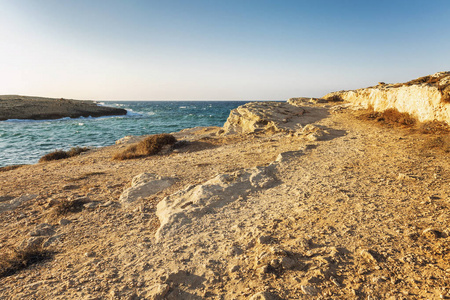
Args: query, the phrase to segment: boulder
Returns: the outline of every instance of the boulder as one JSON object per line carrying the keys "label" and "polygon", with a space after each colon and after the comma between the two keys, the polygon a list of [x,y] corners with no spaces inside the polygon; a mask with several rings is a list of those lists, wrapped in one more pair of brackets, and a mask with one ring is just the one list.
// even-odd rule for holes
{"label": "boulder", "polygon": [[231,111],[229,116],[224,126],[224,134],[244,134],[264,132],[274,133],[277,132],[294,132],[301,128],[300,119],[306,111],[303,108],[289,104],[285,102],[252,102],[241,106]]}

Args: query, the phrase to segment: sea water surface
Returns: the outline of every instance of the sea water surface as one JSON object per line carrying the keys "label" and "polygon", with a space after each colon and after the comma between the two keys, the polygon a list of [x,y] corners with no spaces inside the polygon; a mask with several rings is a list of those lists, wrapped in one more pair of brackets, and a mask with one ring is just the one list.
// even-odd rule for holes
{"label": "sea water surface", "polygon": [[76,146],[100,147],[114,144],[116,140],[128,135],[140,135],[175,132],[182,129],[200,126],[222,126],[226,120],[231,110],[249,101],[103,101],[101,105],[124,108],[128,110],[128,114],[124,116],[112,116],[96,118],[81,118],[73,119],[67,118],[55,120],[14,120],[0,121],[0,167],[8,165],[37,163],[40,157],[57,149],[67,150]]}

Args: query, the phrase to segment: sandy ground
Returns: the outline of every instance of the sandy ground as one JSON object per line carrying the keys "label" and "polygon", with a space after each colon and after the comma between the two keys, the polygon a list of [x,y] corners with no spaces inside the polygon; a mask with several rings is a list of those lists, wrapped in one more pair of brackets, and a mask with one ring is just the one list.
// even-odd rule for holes
{"label": "sandy ground", "polygon": [[[218,135],[219,128],[203,128],[177,133],[177,139],[192,141],[177,152],[129,161],[112,161],[111,157],[122,145],[106,147],[66,160],[27,166],[0,173],[0,204],[22,195],[31,194],[37,197],[12,210],[0,212],[0,254],[4,255],[27,239],[40,223],[53,225],[53,239],[50,246],[56,253],[53,259],[0,279],[0,299],[443,299],[450,298],[450,235],[449,228],[450,174],[448,154],[422,148],[422,143],[429,137],[406,129],[384,127],[356,118],[357,112],[346,109],[334,111],[326,104],[304,108],[321,115],[313,124],[324,133],[317,141],[301,135],[280,134]],[[260,167],[273,181],[259,188],[230,191],[230,197],[223,205],[211,207],[203,214],[192,214],[192,219],[170,230],[156,241],[155,234],[160,224],[157,215],[157,204],[167,196],[191,186],[208,187],[209,181],[220,174],[228,174],[230,185],[256,167]],[[177,178],[176,183],[167,189],[142,200],[130,210],[122,208],[118,199],[133,177],[144,172]],[[58,201],[85,196],[95,204],[78,213],[55,217],[51,210]]]}

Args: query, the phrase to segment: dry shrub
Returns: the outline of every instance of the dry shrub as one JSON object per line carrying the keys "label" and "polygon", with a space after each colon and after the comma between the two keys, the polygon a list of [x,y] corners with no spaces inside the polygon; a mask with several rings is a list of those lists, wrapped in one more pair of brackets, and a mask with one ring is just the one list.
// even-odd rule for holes
{"label": "dry shrub", "polygon": [[443,136],[438,136],[427,139],[423,144],[423,150],[433,150],[442,151],[446,153],[450,153],[450,136],[446,135],[441,135]]}
{"label": "dry shrub", "polygon": [[34,246],[19,250],[15,250],[8,254],[3,252],[0,257],[0,278],[12,275],[32,265],[48,260],[52,258],[54,254],[54,252],[45,249],[41,246]]}
{"label": "dry shrub", "polygon": [[419,127],[419,132],[425,134],[446,134],[450,133],[450,127],[447,123],[440,121],[428,121],[430,122],[425,122],[420,124]]}
{"label": "dry shrub", "polygon": [[135,144],[131,145],[123,151],[115,154],[113,159],[120,160],[130,159],[143,157],[147,156],[154,155],[160,152],[164,146],[168,145],[172,145],[177,142],[176,138],[172,135],[168,134],[156,134],[158,135],[153,135],[146,138],[140,142]]}
{"label": "dry shrub", "polygon": [[8,165],[10,166],[0,167],[0,172],[4,172],[16,169],[21,167],[24,165]]}
{"label": "dry shrub", "polygon": [[64,159],[79,155],[79,154],[90,150],[90,148],[86,147],[74,147],[67,151],[60,150],[56,150],[43,156],[39,159],[39,162],[43,162],[57,160]]}
{"label": "dry shrub", "polygon": [[408,113],[400,113],[397,109],[388,109],[382,112],[378,112],[372,111],[362,116],[364,118],[375,120],[382,123],[387,124],[405,126],[409,127],[414,125],[417,121]]}
{"label": "dry shrub", "polygon": [[332,96],[327,98],[326,100],[328,100],[330,102],[342,102],[343,100],[341,96],[339,95],[334,95]]}
{"label": "dry shrub", "polygon": [[82,199],[68,200],[63,200],[56,205],[54,209],[54,212],[57,216],[64,215],[71,213],[74,213],[81,212],[86,201],[85,199],[81,198]]}

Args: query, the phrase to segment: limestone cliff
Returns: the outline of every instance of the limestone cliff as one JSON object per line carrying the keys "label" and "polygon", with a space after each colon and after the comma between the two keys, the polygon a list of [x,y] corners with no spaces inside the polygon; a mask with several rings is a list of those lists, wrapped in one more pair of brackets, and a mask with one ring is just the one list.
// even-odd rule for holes
{"label": "limestone cliff", "polygon": [[401,112],[407,112],[422,122],[437,120],[450,124],[450,72],[440,72],[435,74],[418,78],[405,83],[391,84],[380,83],[376,86],[354,90],[333,92],[324,96],[325,99],[338,98],[366,108],[371,107],[376,111],[383,111],[387,109],[394,108]]}

